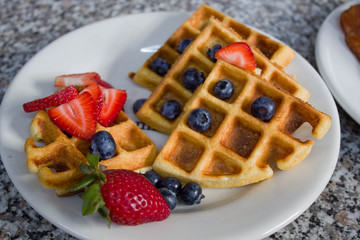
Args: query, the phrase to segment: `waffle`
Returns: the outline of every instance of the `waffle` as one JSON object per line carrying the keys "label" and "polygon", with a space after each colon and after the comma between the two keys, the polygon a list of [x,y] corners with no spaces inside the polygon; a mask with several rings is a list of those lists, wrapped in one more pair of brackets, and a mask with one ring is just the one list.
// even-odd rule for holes
{"label": "waffle", "polygon": [[[305,158],[310,152],[315,141],[309,139],[303,141],[294,137],[294,132],[304,123],[309,123],[312,127],[312,135],[317,139],[321,139],[327,132],[331,124],[331,117],[313,108],[307,103],[280,90],[249,72],[219,60],[202,86],[197,89],[195,93],[185,106],[183,112],[180,116],[178,125],[173,131],[165,145],[158,155],[153,165],[153,169],[163,176],[174,176],[183,182],[196,181],[204,187],[215,188],[222,188],[235,187],[253,183],[269,178],[273,175],[273,171],[269,164],[271,160],[276,159],[278,168],[284,170],[292,168]],[[252,102],[260,96],[270,97],[275,102],[276,110],[274,117],[268,122],[263,122],[252,116],[250,110]],[[211,113],[213,121],[211,127],[202,133],[192,130],[187,123],[189,114],[192,110],[200,107],[206,109]],[[235,87],[234,95],[226,101],[217,98],[212,94],[213,84],[222,79],[229,79]]]}
{"label": "waffle", "polygon": [[345,35],[345,40],[347,45],[354,54],[360,61],[360,20],[359,22],[360,16],[360,4],[357,4],[352,6],[340,14],[340,24],[343,31]]}
{"label": "waffle", "polygon": [[191,17],[187,19],[153,55],[149,58],[137,72],[136,74],[130,72],[129,76],[136,82],[146,87],[152,91],[159,84],[163,77],[153,72],[149,67],[151,62],[158,57],[165,59],[170,64],[172,64],[179,58],[180,54],[177,50],[177,46],[180,41],[186,38],[189,38],[195,40],[201,32],[209,23],[211,17],[218,19],[225,27],[232,28],[237,35],[256,47],[273,62],[281,66],[287,66],[295,55],[295,51],[285,44],[278,42],[238,22],[231,17],[220,12],[206,5],[202,5],[193,13]]}
{"label": "waffle", "polygon": [[[38,174],[38,178],[41,184],[47,188],[54,188],[58,196],[72,195],[73,193],[66,191],[77,183],[84,177],[80,170],[80,163],[87,163],[86,155],[89,148],[90,142],[76,137],[66,135],[51,121],[47,112],[41,109],[35,116],[30,126],[30,132],[31,138],[28,138],[25,143],[25,152],[27,156],[27,166],[29,171]],[[100,164],[107,166],[107,169],[127,169],[136,171],[140,171],[145,168],[150,168],[155,158],[157,151],[154,144],[136,125],[124,112],[120,112],[114,124],[109,127],[104,127],[98,124],[97,131],[104,130],[110,132],[116,143],[116,155],[112,158],[106,160],[100,161]],[[37,146],[35,142],[44,143],[44,146]]]}
{"label": "waffle", "polygon": [[[224,46],[237,42],[244,41],[235,32],[230,29],[224,27],[221,22],[215,19],[210,19],[207,25],[200,34],[175,63],[161,82],[137,113],[137,117],[146,124],[155,129],[169,135],[176,124],[176,120],[169,120],[161,115],[160,110],[163,103],[168,100],[173,99],[179,102],[181,106],[192,96],[193,92],[183,87],[181,77],[184,71],[189,68],[193,67],[204,73],[205,77],[209,74],[215,64],[207,55],[207,51],[216,44]],[[271,83],[277,87],[301,99],[307,101],[310,95],[309,91],[299,84],[293,77],[288,75],[276,65],[272,63],[255,47],[250,45],[256,61],[257,68],[261,70],[260,77],[264,80]]]}

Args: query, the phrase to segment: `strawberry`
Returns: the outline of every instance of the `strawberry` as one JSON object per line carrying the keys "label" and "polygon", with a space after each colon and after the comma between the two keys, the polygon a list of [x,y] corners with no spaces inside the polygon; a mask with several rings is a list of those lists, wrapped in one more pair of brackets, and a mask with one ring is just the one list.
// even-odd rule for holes
{"label": "strawberry", "polygon": [[112,124],[122,109],[125,103],[127,96],[126,92],[127,91],[118,89],[110,88],[106,88],[100,87],[103,95],[103,102],[101,110],[99,115],[98,116],[97,121],[102,125],[106,127]]}
{"label": "strawberry", "polygon": [[82,215],[88,215],[97,211],[106,218],[109,224],[112,222],[122,225],[137,225],[149,222],[161,221],[167,218],[170,214],[170,209],[164,198],[152,183],[139,173],[124,169],[108,170],[103,171],[103,167],[101,164],[98,168],[99,156],[97,155],[88,154],[87,157],[89,161],[90,165],[82,164],[81,167],[84,173],[88,174],[84,179],[73,188],[68,191],[80,190],[85,188],[85,193],[81,196],[84,201],[82,211]]}
{"label": "strawberry", "polygon": [[96,119],[94,114],[95,108],[93,99],[89,92],[85,92],[81,94],[80,93],[79,97],[53,108],[49,109],[48,112],[51,119],[59,128],[68,133],[74,136],[88,140],[90,140],[92,136],[96,130]]}
{"label": "strawberry", "polygon": [[62,104],[67,102],[78,97],[79,95],[75,87],[73,86],[69,86],[51,95],[44,98],[34,100],[23,104],[23,108],[25,112],[32,112],[44,109]]}
{"label": "strawberry", "polygon": [[222,48],[215,53],[215,58],[219,59],[234,65],[238,67],[243,68],[250,70],[255,70],[256,66],[256,62],[253,54],[248,44],[244,42],[236,42],[238,43],[234,43]]}
{"label": "strawberry", "polygon": [[112,88],[112,86],[108,83],[106,81],[102,80],[99,74],[95,72],[89,72],[87,73],[74,74],[57,76],[55,79],[55,87],[62,87],[72,85],[85,87],[95,83],[106,88]]}
{"label": "strawberry", "polygon": [[95,107],[95,113],[96,117],[98,116],[101,110],[103,103],[103,96],[102,92],[100,88],[97,84],[92,84],[88,86],[79,93],[88,92],[91,94],[91,95],[94,101]]}

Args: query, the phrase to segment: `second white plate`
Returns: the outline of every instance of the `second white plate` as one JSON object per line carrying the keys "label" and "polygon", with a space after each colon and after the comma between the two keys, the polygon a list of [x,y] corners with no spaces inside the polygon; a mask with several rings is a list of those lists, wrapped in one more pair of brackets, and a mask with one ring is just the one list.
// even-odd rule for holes
{"label": "second white plate", "polygon": [[318,33],[315,48],[316,60],[319,70],[327,85],[337,101],[352,118],[360,125],[360,110],[359,106],[360,100],[360,62],[348,47],[345,41],[345,37],[340,25],[340,16],[342,12],[346,10],[351,6],[356,4],[360,4],[360,0],[356,0],[344,4],[335,9],[324,21]]}

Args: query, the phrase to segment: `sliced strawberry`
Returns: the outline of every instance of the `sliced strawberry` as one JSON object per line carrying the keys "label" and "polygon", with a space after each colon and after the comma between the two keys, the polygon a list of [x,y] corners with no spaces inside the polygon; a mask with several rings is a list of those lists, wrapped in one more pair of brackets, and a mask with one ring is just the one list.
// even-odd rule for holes
{"label": "sliced strawberry", "polygon": [[107,126],[111,125],[116,118],[119,113],[122,109],[125,103],[127,96],[126,92],[127,91],[118,89],[110,88],[106,88],[100,87],[102,91],[103,95],[103,103],[102,108],[99,115],[97,119],[100,124],[106,127]]}
{"label": "sliced strawberry", "polygon": [[89,92],[84,92],[77,98],[53,108],[49,109],[48,112],[51,119],[59,128],[68,133],[76,137],[82,138],[88,140],[90,140],[96,130],[96,119],[94,114],[95,108],[93,98]]}
{"label": "sliced strawberry", "polygon": [[87,73],[74,74],[57,76],[55,79],[55,84],[53,84],[57,87],[62,87],[71,85],[80,86],[88,86],[92,84],[97,84],[106,88],[112,88],[112,86],[108,83],[106,81],[102,80],[99,74],[95,72],[89,72]]}
{"label": "sliced strawberry", "polygon": [[101,90],[99,86],[100,85],[95,84],[91,84],[80,92],[81,93],[85,92],[89,92],[91,95],[94,101],[95,107],[95,112],[94,112],[96,116],[98,116],[101,110],[103,103],[103,95]]}
{"label": "sliced strawberry", "polygon": [[23,108],[25,112],[32,112],[48,108],[62,104],[67,102],[78,97],[79,93],[78,92],[74,86],[69,86],[51,95],[44,98],[34,100],[23,104]]}
{"label": "sliced strawberry", "polygon": [[229,45],[220,49],[220,50],[216,52],[215,57],[216,58],[222,60],[226,62],[234,65],[238,67],[247,69],[251,70],[255,70],[256,66],[256,62],[252,51],[248,44],[244,42],[238,42]]}

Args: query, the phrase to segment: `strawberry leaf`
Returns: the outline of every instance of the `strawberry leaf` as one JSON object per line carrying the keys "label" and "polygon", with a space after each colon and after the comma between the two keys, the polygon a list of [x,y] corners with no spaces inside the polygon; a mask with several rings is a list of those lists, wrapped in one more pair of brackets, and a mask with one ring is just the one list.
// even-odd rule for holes
{"label": "strawberry leaf", "polygon": [[97,211],[99,210],[97,209],[104,207],[105,203],[101,194],[100,187],[101,186],[97,184],[93,184],[89,186],[81,197],[84,200],[82,208],[82,214],[83,216],[92,214]]}
{"label": "strawberry leaf", "polygon": [[99,155],[93,154],[88,153],[86,156],[87,159],[90,165],[93,169],[97,169],[99,161]]}

